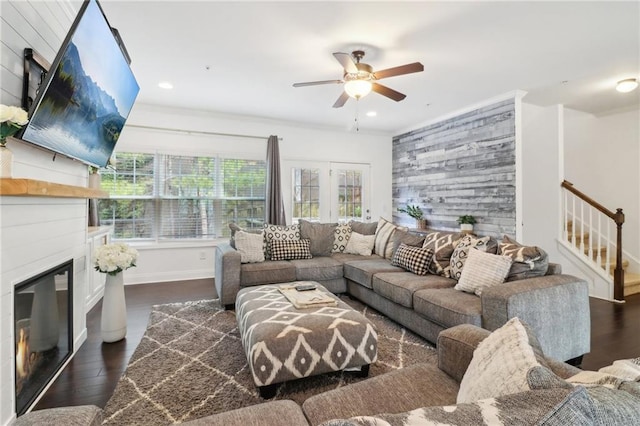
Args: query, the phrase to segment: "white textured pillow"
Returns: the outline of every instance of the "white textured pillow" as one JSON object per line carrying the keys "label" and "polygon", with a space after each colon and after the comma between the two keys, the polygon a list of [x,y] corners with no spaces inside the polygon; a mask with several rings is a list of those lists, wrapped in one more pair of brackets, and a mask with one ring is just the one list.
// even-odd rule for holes
{"label": "white textured pillow", "polygon": [[373,250],[375,239],[375,235],[364,235],[354,232],[352,232],[344,251],[343,253],[356,254],[364,256],[370,256]]}
{"label": "white textured pillow", "polygon": [[510,270],[512,260],[510,257],[491,254],[483,252],[474,248],[470,250],[466,261],[463,268],[458,282],[454,288],[457,290],[473,293],[480,296],[484,289],[495,285],[503,283]]}
{"label": "white textured pillow", "polygon": [[241,254],[241,263],[257,263],[265,261],[263,246],[263,235],[250,233],[243,231],[237,231],[235,234],[235,242],[236,250]]}
{"label": "white textured pillow", "polygon": [[517,317],[511,319],[504,325],[490,334],[486,339],[481,342],[475,350],[471,361],[461,381],[456,403],[469,403],[483,399],[496,397],[530,390],[527,376],[530,369],[541,365],[537,360],[533,349],[529,343],[529,339],[526,329]]}

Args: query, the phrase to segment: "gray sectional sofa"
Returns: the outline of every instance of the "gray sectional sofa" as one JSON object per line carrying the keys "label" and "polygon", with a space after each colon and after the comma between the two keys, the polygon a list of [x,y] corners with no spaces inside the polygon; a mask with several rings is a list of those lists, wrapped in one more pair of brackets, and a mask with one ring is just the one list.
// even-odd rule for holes
{"label": "gray sectional sofa", "polygon": [[[582,371],[577,368],[544,356],[533,336],[529,341],[544,367],[553,373],[545,373],[548,380],[538,381],[527,390],[462,404],[457,403],[465,376],[473,362],[474,352],[480,343],[491,334],[486,330],[468,324],[450,328],[440,333],[437,341],[438,365],[417,364],[309,397],[301,406],[290,400],[277,400],[220,413],[184,423],[185,425],[258,426],[286,425],[291,426],[350,426],[380,424],[404,425],[408,419],[410,424],[453,424],[476,425],[492,424],[557,426],[564,425],[627,425],[640,423],[640,387],[637,382],[622,382],[616,387],[570,385],[566,380]],[[33,412],[18,418],[14,426],[25,426],[45,424],[86,425],[100,425],[102,420],[102,410],[93,406],[55,408]],[[380,422],[370,422],[357,416],[375,416]],[[528,373],[527,382],[536,382],[531,368]]]}
{"label": "gray sectional sofa", "polygon": [[[514,317],[518,317],[529,325],[536,333],[546,354],[555,359],[579,363],[582,355],[590,351],[590,322],[588,286],[585,281],[573,276],[562,274],[560,265],[550,263],[544,276],[521,279],[485,289],[480,296],[454,289],[457,280],[439,274],[417,275],[391,263],[390,258],[384,258],[384,253],[363,256],[338,252],[325,256],[315,256],[309,259],[266,261],[258,263],[241,263],[241,255],[229,242],[217,245],[215,260],[215,286],[222,304],[232,309],[238,291],[243,287],[303,280],[317,281],[334,293],[347,293],[363,302],[430,341],[435,343],[440,332],[460,324],[471,324],[489,330],[495,330]],[[397,246],[400,242],[416,240],[416,236],[398,228],[389,243]],[[370,233],[377,225],[356,223],[353,228]],[[460,235],[450,233],[454,241]]]}

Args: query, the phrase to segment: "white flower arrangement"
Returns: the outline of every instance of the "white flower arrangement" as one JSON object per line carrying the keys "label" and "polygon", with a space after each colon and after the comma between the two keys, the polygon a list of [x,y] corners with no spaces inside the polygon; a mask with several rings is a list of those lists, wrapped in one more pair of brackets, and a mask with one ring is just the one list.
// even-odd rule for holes
{"label": "white flower arrangement", "polygon": [[26,111],[18,107],[4,105],[0,103],[0,146],[4,146],[6,143],[6,137],[12,136],[20,130],[24,125],[28,123],[28,115]]}
{"label": "white flower arrangement", "polygon": [[95,260],[94,265],[96,270],[103,273],[107,273],[111,275],[115,275],[131,267],[135,267],[138,255],[138,251],[123,243],[115,243],[111,244],[106,244],[96,248],[94,256]]}

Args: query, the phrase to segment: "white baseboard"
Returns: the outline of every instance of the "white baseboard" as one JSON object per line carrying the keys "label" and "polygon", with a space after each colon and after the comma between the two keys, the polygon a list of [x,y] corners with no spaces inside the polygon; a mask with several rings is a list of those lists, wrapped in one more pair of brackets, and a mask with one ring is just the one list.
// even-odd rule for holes
{"label": "white baseboard", "polygon": [[165,282],[189,280],[215,278],[210,268],[206,269],[185,271],[176,271],[140,274],[125,274],[125,285],[131,285],[152,283]]}

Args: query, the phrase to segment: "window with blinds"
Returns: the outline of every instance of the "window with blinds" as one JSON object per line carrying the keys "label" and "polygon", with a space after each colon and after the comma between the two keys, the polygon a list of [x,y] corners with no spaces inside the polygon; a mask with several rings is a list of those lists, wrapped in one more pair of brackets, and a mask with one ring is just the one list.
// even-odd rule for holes
{"label": "window with blinds", "polygon": [[245,228],[259,228],[263,225],[265,204],[265,180],[266,170],[265,161],[199,156],[183,156],[163,154],[116,153],[116,169],[102,169],[102,187],[110,193],[110,198],[99,202],[100,223],[114,226],[114,239],[140,240],[189,239],[203,239],[229,236],[228,222],[235,222]]}

